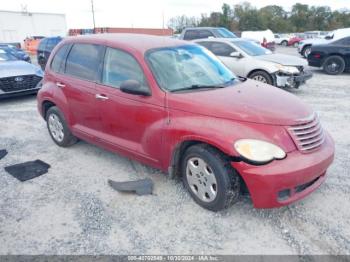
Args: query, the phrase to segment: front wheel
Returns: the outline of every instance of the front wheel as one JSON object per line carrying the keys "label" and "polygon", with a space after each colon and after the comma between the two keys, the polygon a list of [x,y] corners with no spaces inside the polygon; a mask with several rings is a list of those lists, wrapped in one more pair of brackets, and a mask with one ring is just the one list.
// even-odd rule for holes
{"label": "front wheel", "polygon": [[250,78],[254,80],[268,84],[273,85],[273,81],[271,75],[264,71],[259,70],[259,71],[254,72],[249,75],[249,79]]}
{"label": "front wheel", "polygon": [[182,162],[182,178],[185,186],[196,203],[205,208],[212,211],[218,211],[226,208],[232,205],[238,199],[240,192],[240,180],[238,175],[231,166],[229,160],[221,152],[208,145],[200,144],[192,146],[186,150]]}
{"label": "front wheel", "polygon": [[344,72],[345,68],[345,62],[343,58],[339,56],[329,56],[325,61],[323,65],[323,70],[328,74],[332,75],[336,75],[341,73]]}
{"label": "front wheel", "polygon": [[288,42],[286,41],[282,41],[281,44],[282,46],[286,47],[288,44]]}

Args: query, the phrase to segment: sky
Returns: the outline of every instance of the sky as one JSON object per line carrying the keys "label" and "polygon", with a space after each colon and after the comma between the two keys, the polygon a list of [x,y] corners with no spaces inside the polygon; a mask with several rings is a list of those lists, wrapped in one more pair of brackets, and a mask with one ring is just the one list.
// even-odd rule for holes
{"label": "sky", "polygon": [[[241,0],[229,0],[225,1],[217,0],[94,0],[96,27],[133,27],[138,28],[142,27],[155,28],[161,28],[167,25],[167,21],[172,17],[184,14],[188,16],[194,16],[199,17],[203,13],[209,13],[213,11],[220,11],[223,3],[226,3],[232,6],[241,3]],[[0,10],[21,11],[22,6],[26,6],[29,12],[37,12],[60,13],[66,14],[67,28],[92,28],[93,26],[91,11],[91,0],[1,0],[0,5]],[[290,10],[292,5],[298,2],[310,5],[326,5],[331,6],[332,10],[346,8],[350,9],[350,0],[283,0],[277,1],[277,5],[283,6],[284,10]],[[251,4],[259,8],[268,5],[276,4],[276,0],[249,0]]]}

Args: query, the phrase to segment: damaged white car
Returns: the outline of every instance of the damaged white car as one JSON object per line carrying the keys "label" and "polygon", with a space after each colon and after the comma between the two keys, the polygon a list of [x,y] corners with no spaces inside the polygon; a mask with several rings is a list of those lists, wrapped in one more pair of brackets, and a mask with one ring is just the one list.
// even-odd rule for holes
{"label": "damaged white car", "polygon": [[297,88],[312,77],[312,73],[306,70],[307,63],[302,59],[297,57],[286,55],[272,53],[271,51],[251,41],[238,38],[236,39],[222,39],[217,38],[213,39],[204,39],[196,40],[195,42],[207,48],[219,58],[231,71],[240,76],[249,78],[283,88],[286,87],[292,87]]}

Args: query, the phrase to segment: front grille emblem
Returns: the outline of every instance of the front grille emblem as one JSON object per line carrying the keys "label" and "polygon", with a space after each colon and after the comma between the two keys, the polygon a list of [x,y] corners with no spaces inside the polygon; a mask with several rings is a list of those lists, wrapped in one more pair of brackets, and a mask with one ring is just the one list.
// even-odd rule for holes
{"label": "front grille emblem", "polygon": [[17,82],[19,82],[23,81],[23,77],[16,77],[13,79]]}

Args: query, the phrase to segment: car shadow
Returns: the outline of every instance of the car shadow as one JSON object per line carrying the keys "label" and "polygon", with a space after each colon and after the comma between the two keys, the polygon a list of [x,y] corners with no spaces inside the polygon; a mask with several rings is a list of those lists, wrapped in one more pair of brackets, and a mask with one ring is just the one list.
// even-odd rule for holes
{"label": "car shadow", "polygon": [[21,96],[17,96],[5,98],[1,98],[0,96],[0,105],[3,104],[10,104],[16,102],[26,102],[31,101],[36,99],[36,94],[29,94],[31,95]]}

